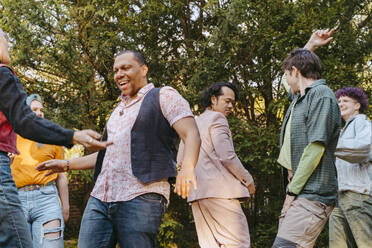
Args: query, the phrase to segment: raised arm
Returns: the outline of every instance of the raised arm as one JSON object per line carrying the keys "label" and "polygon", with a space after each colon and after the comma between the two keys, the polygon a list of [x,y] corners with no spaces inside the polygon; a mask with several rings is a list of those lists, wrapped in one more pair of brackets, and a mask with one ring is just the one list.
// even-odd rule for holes
{"label": "raised arm", "polygon": [[336,29],[337,28],[332,28],[331,30],[327,29],[319,30],[317,30],[313,33],[308,41],[304,47],[304,49],[311,50],[309,51],[314,51],[316,48],[327,44],[333,39],[332,35]]}
{"label": "raised arm", "polygon": [[[321,46],[328,44],[333,38],[332,36],[336,28],[332,28],[331,30],[327,29],[320,30],[316,30],[311,36],[303,48],[312,51]],[[281,79],[281,83],[282,87],[286,90],[289,95],[289,99],[292,100],[294,94],[291,90],[286,80],[285,74],[283,74]]]}

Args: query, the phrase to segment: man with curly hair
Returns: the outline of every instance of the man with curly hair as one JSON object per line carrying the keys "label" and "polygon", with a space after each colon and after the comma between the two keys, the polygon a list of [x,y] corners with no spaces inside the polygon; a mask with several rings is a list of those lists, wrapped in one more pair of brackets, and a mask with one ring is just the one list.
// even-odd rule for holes
{"label": "man with curly hair", "polygon": [[[234,151],[232,136],[228,122],[227,117],[233,110],[235,102],[238,100],[238,89],[232,83],[226,82],[216,82],[203,91],[201,99],[201,106],[206,110],[195,119],[200,133],[201,141],[201,145],[199,157],[195,169],[195,173],[198,186],[197,190],[191,189],[188,201],[191,205],[200,247],[205,248],[227,247],[244,248],[250,248],[250,237],[247,219],[241,207],[240,200],[246,199],[255,193],[255,187],[253,177],[243,165]],[[178,157],[180,162],[184,152],[184,144],[181,142]]]}
{"label": "man with curly hair", "polygon": [[335,92],[337,97],[342,117],[346,123],[338,142],[335,154],[338,179],[338,201],[336,206],[331,215],[329,225],[329,242],[330,248],[347,248],[355,247],[364,248],[371,247],[372,227],[372,155],[371,151],[372,143],[372,127],[371,122],[364,114],[368,108],[368,102],[367,97],[361,88],[348,87],[344,87]]}

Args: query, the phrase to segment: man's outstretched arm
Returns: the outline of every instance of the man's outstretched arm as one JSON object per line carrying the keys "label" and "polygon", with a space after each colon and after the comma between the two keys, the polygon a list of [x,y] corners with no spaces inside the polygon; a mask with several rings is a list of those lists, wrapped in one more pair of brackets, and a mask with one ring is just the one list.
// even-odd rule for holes
{"label": "man's outstretched arm", "polygon": [[9,68],[1,67],[0,70],[0,109],[3,113],[11,125],[13,130],[18,134],[25,138],[42,143],[69,146],[79,143],[91,150],[97,150],[106,148],[112,142],[104,142],[98,141],[101,135],[92,130],[75,131],[70,129],[64,129],[59,125],[48,120],[39,117],[34,114],[26,103],[26,99],[27,95],[23,89],[21,84],[18,78],[12,74],[12,72]]}
{"label": "man's outstretched arm", "polygon": [[313,33],[308,41],[304,47],[304,49],[311,50],[309,51],[314,51],[316,48],[327,44],[333,39],[332,35],[336,29],[337,28],[332,28],[331,30],[327,29],[319,30],[317,30]]}
{"label": "man's outstretched arm", "polygon": [[[332,28],[331,30],[327,29],[321,30],[316,30],[311,36],[303,48],[314,52],[317,47],[323,46],[329,43],[333,38],[332,36],[336,28]],[[291,94],[291,90],[286,80],[285,74],[284,73],[281,79],[281,84],[288,93]]]}
{"label": "man's outstretched arm", "polygon": [[59,159],[49,160],[39,164],[36,168],[38,171],[51,170],[45,175],[51,175],[49,174],[64,172],[68,170],[78,170],[93,169],[95,165],[98,153],[98,152],[92,154],[78,158],[76,158],[69,160],[61,160]]}

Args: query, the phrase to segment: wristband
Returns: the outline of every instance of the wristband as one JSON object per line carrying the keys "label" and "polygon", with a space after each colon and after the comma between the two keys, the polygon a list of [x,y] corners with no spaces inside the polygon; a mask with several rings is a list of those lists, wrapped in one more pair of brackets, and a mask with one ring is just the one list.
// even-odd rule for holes
{"label": "wristband", "polygon": [[288,186],[290,185],[287,185],[287,189],[286,189],[285,193],[290,196],[296,196],[298,195],[294,193],[290,191],[289,192],[289,187]]}
{"label": "wristband", "polygon": [[293,193],[289,191],[288,190],[287,195],[291,196],[295,196],[296,198],[297,194]]}
{"label": "wristband", "polygon": [[70,161],[68,160],[66,160],[67,163],[66,170],[67,171],[71,170],[70,169]]}
{"label": "wristband", "polygon": [[294,193],[289,191],[288,187],[287,186],[286,193],[287,195],[291,196],[295,196],[296,198],[297,194]]}

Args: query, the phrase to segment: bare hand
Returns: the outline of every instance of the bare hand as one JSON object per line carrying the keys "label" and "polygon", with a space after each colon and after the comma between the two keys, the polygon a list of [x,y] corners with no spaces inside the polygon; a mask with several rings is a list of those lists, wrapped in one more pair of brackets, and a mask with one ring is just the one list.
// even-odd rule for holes
{"label": "bare hand", "polygon": [[52,159],[54,160],[49,160],[41,163],[35,168],[39,171],[50,170],[46,175],[47,176],[52,175],[50,174],[64,172],[67,170],[67,162],[66,160]]}
{"label": "bare hand", "polygon": [[191,184],[193,184],[195,191],[197,188],[197,184],[195,175],[194,170],[193,168],[182,168],[178,173],[176,180],[176,184],[175,186],[174,193],[176,193],[184,199],[189,195],[191,187]]}
{"label": "bare hand", "polygon": [[290,207],[292,203],[295,199],[295,196],[291,196],[287,194],[286,197],[283,207],[282,212],[283,213],[285,214],[288,210]]}
{"label": "bare hand", "polygon": [[253,182],[249,184],[248,187],[249,194],[252,196],[254,195],[256,190],[255,187],[254,182]]}
{"label": "bare hand", "polygon": [[291,169],[290,171],[288,168],[288,175],[287,179],[289,183],[290,183],[293,177],[293,173]]}
{"label": "bare hand", "polygon": [[112,141],[99,141],[101,135],[93,130],[87,129],[88,130],[76,131],[74,133],[72,143],[76,144],[80,144],[84,146],[89,150],[94,151],[105,149],[105,148],[113,143]]}
{"label": "bare hand", "polygon": [[69,218],[69,207],[64,207],[62,209],[62,213],[65,224],[68,220]]}
{"label": "bare hand", "polygon": [[332,28],[331,30],[327,29],[320,30],[316,30],[311,36],[309,40],[305,46],[304,49],[307,49],[313,51],[318,47],[328,44],[333,38],[332,35],[336,29],[337,28]]}

